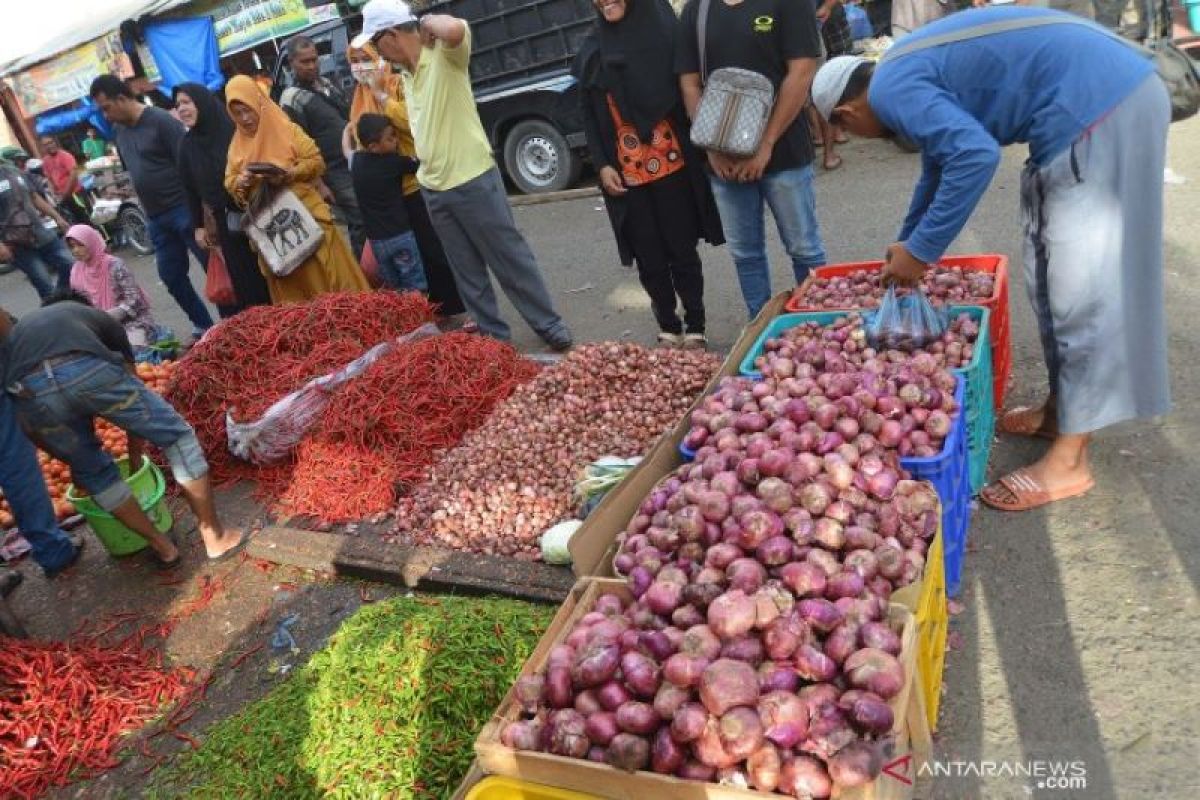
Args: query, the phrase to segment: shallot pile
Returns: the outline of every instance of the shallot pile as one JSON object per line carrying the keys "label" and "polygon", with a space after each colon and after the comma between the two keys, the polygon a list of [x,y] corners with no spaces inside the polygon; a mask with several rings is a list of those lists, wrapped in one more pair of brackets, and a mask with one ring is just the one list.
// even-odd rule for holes
{"label": "shallot pile", "polygon": [[[937,367],[930,355],[918,356],[908,363],[888,363],[884,373],[850,368],[844,361],[837,362],[845,371],[818,371],[808,363],[776,357],[767,367],[773,372],[792,371],[790,377],[770,377],[755,381],[747,378],[724,378],[715,393],[707,396],[691,416],[692,426],[682,442],[701,462],[711,453],[728,453],[746,447],[752,458],[758,459],[767,449],[776,449],[789,459],[799,453],[823,456],[837,451],[853,467],[860,457],[878,448],[895,449],[900,456],[931,457],[939,454],[958,410],[954,396],[956,377]],[[928,374],[919,370],[930,366]]]}
{"label": "shallot pile", "polygon": [[[964,311],[952,319],[939,340],[929,343],[914,351],[872,349],[868,341],[865,318],[858,312],[851,312],[828,325],[811,321],[786,329],[778,337],[768,338],[764,344],[764,352],[755,359],[755,367],[763,374],[789,378],[796,370],[786,364],[775,365],[780,360],[807,364],[825,371],[841,371],[852,368],[879,373],[888,373],[888,364],[906,363],[912,360],[914,369],[924,374],[930,373],[934,368],[959,369],[968,366],[974,354],[974,345],[980,333],[979,324]],[[920,353],[932,356],[932,366]],[[829,364],[825,365],[831,351],[834,356]]]}
{"label": "shallot pile", "polygon": [[523,718],[506,725],[500,736],[505,746],[603,762],[627,771],[646,770],[690,779],[728,783],[805,798],[828,798],[835,787],[857,787],[873,780],[882,768],[881,744],[893,729],[895,713],[889,703],[905,686],[900,633],[885,620],[883,602],[864,602],[845,614],[823,598],[796,599],[786,588],[764,588],[751,595],[734,588],[712,599],[691,623],[671,624],[664,615],[690,586],[685,568],[669,565],[661,569],[656,585],[667,588],[629,604],[615,594],[603,594],[549,655],[545,673],[521,677],[515,687]]}
{"label": "shallot pile", "polygon": [[[797,290],[792,301],[801,304],[796,310],[816,310],[862,308],[871,308],[879,305],[886,291],[880,282],[881,270],[859,270],[845,276],[829,277],[816,277],[802,290]],[[925,272],[921,286],[933,305],[967,305],[991,298],[995,287],[995,276],[991,273],[936,264]]]}
{"label": "shallot pile", "polygon": [[581,469],[600,456],[638,456],[685,411],[719,365],[719,356],[701,351],[655,350],[630,343],[584,344],[516,390],[508,400],[498,406],[484,424],[467,435],[460,445],[446,452],[430,470],[426,480],[398,503],[394,535],[406,542],[441,545],[456,549],[534,559],[539,555],[537,537],[548,527],[571,516],[573,482]]}

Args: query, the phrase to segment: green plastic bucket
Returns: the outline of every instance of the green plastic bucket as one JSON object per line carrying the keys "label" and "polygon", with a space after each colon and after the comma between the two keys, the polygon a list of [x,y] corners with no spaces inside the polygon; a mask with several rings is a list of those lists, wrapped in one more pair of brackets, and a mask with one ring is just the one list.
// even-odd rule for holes
{"label": "green plastic bucket", "polygon": [[[76,488],[72,483],[67,492],[67,498],[82,516],[111,555],[116,556],[128,555],[145,549],[148,545],[145,539],[130,529],[109,513],[97,505],[89,496],[76,494]],[[146,512],[157,530],[164,533],[173,526],[173,518],[165,498],[166,484],[162,472],[147,458],[143,457],[142,465],[133,475],[129,475],[128,458],[120,458],[117,465],[142,509]]]}

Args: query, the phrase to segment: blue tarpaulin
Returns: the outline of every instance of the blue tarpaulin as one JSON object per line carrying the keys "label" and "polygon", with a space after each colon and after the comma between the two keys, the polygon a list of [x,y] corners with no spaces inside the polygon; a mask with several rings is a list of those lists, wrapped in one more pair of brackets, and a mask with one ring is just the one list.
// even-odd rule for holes
{"label": "blue tarpaulin", "polygon": [[210,17],[159,20],[145,25],[143,29],[147,45],[158,67],[161,78],[159,87],[163,93],[169,96],[175,86],[187,82],[200,83],[215,91],[226,82],[219,66],[219,53],[213,22]]}
{"label": "blue tarpaulin", "polygon": [[89,96],[79,100],[80,105],[75,107],[47,112],[37,116],[35,123],[35,128],[38,135],[52,135],[68,129],[84,122],[93,126],[107,138],[111,137],[112,131],[110,126]]}

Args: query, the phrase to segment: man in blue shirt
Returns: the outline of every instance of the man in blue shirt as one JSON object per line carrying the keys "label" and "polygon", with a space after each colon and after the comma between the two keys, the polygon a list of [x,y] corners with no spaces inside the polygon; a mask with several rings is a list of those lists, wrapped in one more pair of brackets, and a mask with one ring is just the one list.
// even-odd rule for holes
{"label": "man in blue shirt", "polygon": [[998,166],[1001,146],[1027,142],[1030,155],[1022,178],[1021,202],[1025,231],[1025,284],[1036,313],[1049,375],[1049,399],[1039,408],[1014,409],[1000,420],[1001,431],[1051,438],[1055,442],[1043,458],[986,488],[981,499],[998,509],[1020,511],[1087,492],[1094,485],[1086,454],[1091,433],[1118,422],[1165,413],[1169,407],[1163,298],[1162,180],[1170,107],[1166,90],[1143,55],[1094,24],[1061,12],[1030,8],[990,8],[967,11],[931,24],[899,41],[877,67],[854,57],[835,58],[821,68],[813,83],[813,98],[820,112],[859,136],[903,138],[921,149],[922,171],[896,243],[888,247],[884,281],[911,284],[948,249],[966,223]]}

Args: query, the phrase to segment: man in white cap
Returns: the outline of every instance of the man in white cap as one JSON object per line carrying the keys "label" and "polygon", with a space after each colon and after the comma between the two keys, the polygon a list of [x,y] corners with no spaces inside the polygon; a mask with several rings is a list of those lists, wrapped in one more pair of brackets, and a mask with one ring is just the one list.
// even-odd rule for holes
{"label": "man in white cap", "polygon": [[1088,492],[1094,484],[1086,453],[1092,432],[1119,422],[1163,414],[1170,408],[1163,299],[1162,177],[1171,107],[1166,90],[1149,62],[1116,36],[1078,17],[1042,8],[995,8],[966,11],[927,26],[897,43],[876,68],[860,58],[840,57],[821,67],[813,83],[813,98],[818,111],[860,137],[902,137],[921,149],[923,169],[897,242],[888,247],[884,280],[911,285],[947,250],[963,228],[998,167],[1001,145],[1029,143],[1029,158],[1021,180],[1021,204],[1025,227],[1025,285],[1036,314],[1049,376],[1049,397],[1041,407],[1012,409],[998,421],[1001,431],[1054,440],[1045,457],[983,489],[982,501],[1001,510],[1021,511]]}
{"label": "man in white cap", "polygon": [[488,272],[489,266],[510,301],[534,331],[553,349],[561,352],[573,346],[569,328],[555,310],[532,251],[515,224],[492,149],[477,112],[468,71],[472,34],[465,20],[446,15],[426,15],[418,19],[402,0],[370,0],[363,9],[364,31],[351,42],[356,49],[373,43],[381,55],[401,67],[416,152],[421,163],[417,175],[433,222],[447,254],[465,306],[484,333],[506,341],[512,336],[509,327],[500,315]]}

